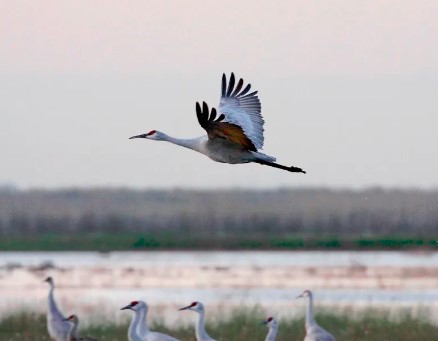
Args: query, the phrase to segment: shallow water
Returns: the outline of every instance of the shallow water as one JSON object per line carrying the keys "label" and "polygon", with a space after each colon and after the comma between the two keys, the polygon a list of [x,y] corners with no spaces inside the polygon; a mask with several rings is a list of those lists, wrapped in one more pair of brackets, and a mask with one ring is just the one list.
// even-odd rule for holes
{"label": "shallow water", "polygon": [[288,266],[292,265],[301,266],[350,266],[359,264],[365,266],[399,266],[438,267],[438,252],[408,252],[386,251],[262,251],[149,251],[147,252],[112,252],[108,253],[90,252],[0,252],[0,268],[10,263],[18,263],[24,266],[35,266],[47,261],[51,261],[57,266],[80,266],[117,265],[135,266],[144,264],[175,265],[238,266],[268,266],[279,265]]}
{"label": "shallow water", "polygon": [[0,253],[0,314],[23,309],[44,311],[46,306],[47,284],[41,282],[48,274],[54,277],[57,285],[56,296],[66,313],[74,311],[82,315],[105,317],[117,320],[128,316],[119,312],[119,308],[131,300],[144,299],[151,305],[151,314],[173,321],[181,319],[176,309],[193,301],[202,301],[212,310],[226,311],[233,307],[244,305],[251,306],[256,304],[282,315],[302,314],[304,302],[294,299],[304,289],[313,289],[316,303],[321,309],[335,307],[339,311],[350,309],[358,311],[371,307],[385,308],[394,311],[401,308],[427,313],[433,321],[438,322],[438,252],[421,253],[395,252],[351,252],[347,251],[323,252],[315,251],[293,252],[263,251],[242,252],[218,251],[211,252],[169,251],[151,252],[120,252],[106,253],[84,252],[14,252]]}

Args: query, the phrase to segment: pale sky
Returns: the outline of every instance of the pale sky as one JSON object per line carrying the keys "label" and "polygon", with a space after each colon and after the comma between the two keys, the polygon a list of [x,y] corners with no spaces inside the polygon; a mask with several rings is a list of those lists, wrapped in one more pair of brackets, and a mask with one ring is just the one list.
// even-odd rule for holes
{"label": "pale sky", "polygon": [[[0,183],[11,182],[23,188],[49,188],[78,186],[181,187],[212,188],[235,187],[323,186],[359,188],[369,186],[438,188],[438,1],[424,1],[197,1],[0,1]],[[233,72],[258,89],[266,124],[264,152],[277,157],[279,163],[303,167],[309,174],[294,174],[258,165],[225,165],[214,162],[202,155],[164,142],[128,140],[130,136],[156,129],[177,137],[195,137],[205,133],[196,121],[195,102],[205,100],[212,106],[218,106],[221,74]]]}

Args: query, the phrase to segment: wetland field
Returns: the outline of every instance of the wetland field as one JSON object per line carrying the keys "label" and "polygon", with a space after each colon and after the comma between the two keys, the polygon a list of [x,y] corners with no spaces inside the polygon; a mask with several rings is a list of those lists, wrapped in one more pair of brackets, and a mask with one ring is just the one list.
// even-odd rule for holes
{"label": "wetland field", "polygon": [[0,340],[48,340],[45,321],[48,287],[43,281],[48,276],[53,276],[56,285],[55,296],[63,312],[80,316],[82,333],[104,340],[125,340],[130,317],[130,311],[120,311],[121,307],[133,300],[146,300],[150,306],[148,319],[154,328],[165,331],[184,340],[194,340],[193,325],[196,317],[194,312],[179,312],[177,309],[194,301],[203,301],[207,310],[208,331],[219,340],[263,340],[267,329],[259,323],[270,314],[281,320],[278,340],[303,340],[305,302],[295,298],[305,289],[312,289],[315,297],[315,309],[319,323],[335,334],[338,340],[436,340],[438,336],[438,251],[423,251],[176,251],[106,252],[0,252]]}

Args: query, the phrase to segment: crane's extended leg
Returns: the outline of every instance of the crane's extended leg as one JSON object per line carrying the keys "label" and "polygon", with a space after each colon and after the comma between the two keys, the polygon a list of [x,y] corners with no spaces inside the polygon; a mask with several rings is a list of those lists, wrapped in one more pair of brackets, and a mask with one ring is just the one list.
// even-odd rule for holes
{"label": "crane's extended leg", "polygon": [[256,160],[258,161],[253,161],[255,162],[264,165],[270,166],[276,168],[277,168],[291,172],[303,173],[305,174],[306,172],[300,168],[299,167],[295,167],[293,166],[289,167],[275,163],[261,160]]}

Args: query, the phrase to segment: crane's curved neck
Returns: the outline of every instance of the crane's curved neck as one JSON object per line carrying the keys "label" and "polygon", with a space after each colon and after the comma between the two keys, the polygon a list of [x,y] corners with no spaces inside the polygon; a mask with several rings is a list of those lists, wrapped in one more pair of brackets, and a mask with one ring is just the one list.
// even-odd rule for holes
{"label": "crane's curved neck", "polygon": [[48,295],[49,301],[53,301],[54,299],[54,288],[53,284],[50,284],[49,293]]}
{"label": "crane's curved neck", "polygon": [[139,339],[137,332],[138,327],[141,317],[141,311],[134,311],[134,315],[131,321],[128,331],[128,340],[131,341],[138,341]]}
{"label": "crane's curved neck", "polygon": [[149,329],[147,323],[147,310],[144,306],[139,312],[140,313],[140,317],[138,329],[140,336],[143,337],[148,333],[149,333]]}
{"label": "crane's curved neck", "polygon": [[52,313],[61,314],[57,306],[56,302],[54,298],[54,286],[51,282],[50,285],[50,287],[48,297],[49,312]]}
{"label": "crane's curved neck", "polygon": [[211,339],[207,333],[205,329],[205,311],[199,311],[198,314],[198,319],[196,323],[196,335],[197,341],[209,340]]}
{"label": "crane's curved neck", "polygon": [[307,298],[306,320],[305,325],[306,325],[306,329],[309,329],[315,325],[316,325],[316,322],[314,317],[313,306],[313,297],[311,293],[310,293]]}
{"label": "crane's curved neck", "polygon": [[272,325],[274,326],[270,326],[269,329],[268,333],[265,339],[265,341],[275,341],[276,336],[278,331],[278,326],[276,325]]}
{"label": "crane's curved neck", "polygon": [[68,340],[74,340],[79,339],[77,333],[78,326],[78,322],[74,322],[72,327],[71,328],[69,333],[69,337]]}
{"label": "crane's curved neck", "polygon": [[190,139],[185,139],[175,138],[170,136],[163,133],[162,132],[162,137],[161,135],[162,140],[190,149],[200,152],[202,152],[201,146],[201,142],[203,139],[203,137],[194,138]]}

